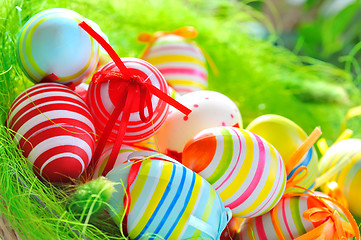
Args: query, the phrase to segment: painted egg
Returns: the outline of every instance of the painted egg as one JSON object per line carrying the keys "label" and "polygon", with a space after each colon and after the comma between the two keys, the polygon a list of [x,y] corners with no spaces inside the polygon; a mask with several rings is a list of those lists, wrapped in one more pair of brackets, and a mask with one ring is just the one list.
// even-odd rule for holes
{"label": "painted egg", "polygon": [[124,190],[129,184],[130,204],[129,211],[126,216],[127,228],[130,239],[149,239],[152,235],[157,239],[219,239],[220,235],[227,224],[231,217],[231,213],[229,209],[225,208],[220,198],[210,184],[197,174],[178,163],[169,161],[159,160],[145,159],[142,161],[127,163],[119,166],[110,171],[106,177],[110,180],[117,183],[121,180],[125,188],[120,184],[115,185],[116,191],[109,202],[109,212],[117,224],[120,224],[124,206],[128,206],[123,199],[126,199]]}
{"label": "painted egg", "polygon": [[7,121],[9,128],[16,132],[14,139],[18,142],[19,146],[23,151],[24,156],[33,164],[34,171],[38,173],[46,179],[52,182],[61,182],[68,181],[72,178],[77,178],[89,164],[94,149],[95,139],[93,120],[85,103],[76,93],[67,87],[60,84],[52,83],[42,83],[31,87],[19,95],[12,104]]}
{"label": "painted egg", "polygon": [[156,143],[158,144],[160,152],[164,153],[180,160],[178,156],[182,152],[186,142],[201,130],[213,127],[222,126],[232,126],[237,125],[242,128],[242,120],[241,115],[235,103],[226,96],[220,93],[212,91],[196,91],[177,98],[177,101],[182,104],[191,109],[192,111],[188,116],[184,116],[183,114],[171,107],[167,118],[163,126],[155,136]]}
{"label": "painted egg", "polygon": [[[126,87],[128,83],[120,81],[107,81],[99,82],[91,81],[88,91],[87,101],[95,121],[95,126],[99,135],[101,135],[115,107],[118,103],[119,99],[123,92],[127,91]],[[152,119],[147,122],[143,122],[139,115],[139,104],[140,94],[138,89],[132,109],[124,138],[124,142],[139,142],[151,137],[163,124],[167,116],[168,108],[168,104],[152,94],[151,98],[153,113]],[[165,80],[159,71],[155,67],[141,59],[131,58],[122,58],[121,60],[125,65],[130,73],[130,74],[139,76],[143,80],[148,79],[149,82],[164,93],[168,94],[168,86]],[[114,126],[110,135],[110,140],[115,140],[117,135],[122,115],[120,115]],[[119,71],[118,67],[112,62],[110,62],[101,69],[101,71]],[[145,112],[145,116],[148,117],[148,112],[146,107]]]}
{"label": "painted egg", "polygon": [[[264,115],[257,118],[249,124],[246,129],[260,136],[273,145],[281,155],[285,165],[291,157],[307,138],[307,134],[294,122],[282,116],[269,114],[271,115]],[[305,188],[311,189],[314,185],[315,180],[318,175],[318,157],[315,149],[313,146],[299,161],[294,169],[288,174],[287,179],[291,178],[292,174],[301,166],[306,166],[308,170],[308,174],[306,178],[299,183],[298,185]],[[297,192],[304,191],[297,188],[290,188],[285,192]],[[299,173],[294,180],[298,180],[303,173]]]}
{"label": "painted egg", "polygon": [[[323,207],[323,204],[305,194],[301,196],[285,197],[278,203],[274,209],[276,216],[272,222],[272,216],[270,212],[258,217],[246,219],[242,224],[239,236],[239,240],[271,240],[280,239],[275,232],[275,226],[279,227],[284,238],[284,239],[289,240],[294,239],[312,230],[323,223],[327,219],[321,219],[321,221],[313,223],[303,217],[303,213],[307,210],[316,207]],[[326,200],[325,203],[329,205],[332,209],[336,209],[343,221],[348,221],[343,212],[333,204]],[[327,196],[317,192],[318,195]],[[321,240],[326,238],[317,238]],[[328,238],[332,240],[337,238]]]}
{"label": "painted egg", "polygon": [[216,127],[203,130],[197,134],[188,142],[184,149],[182,157],[182,163],[197,173],[209,182],[214,188],[220,196],[225,206],[232,210],[233,216],[240,217],[252,217],[264,214],[273,208],[281,198],[284,192],[286,184],[286,179],[285,168],[281,156],[273,146],[259,136],[248,131],[232,127]]}
{"label": "painted egg", "polygon": [[208,85],[207,78],[207,70],[205,58],[200,48],[192,41],[180,36],[172,34],[169,34],[158,38],[148,50],[145,54],[143,58],[158,68],[168,82],[176,91],[182,95],[191,92],[201,90],[206,90]]}
{"label": "painted egg", "polygon": [[361,217],[361,193],[359,187],[361,184],[361,139],[347,139],[336,143],[329,148],[325,154],[321,159],[319,165],[320,172],[320,176],[324,175],[328,171],[332,168],[335,170],[332,174],[328,176],[329,181],[336,181],[338,185],[342,190],[348,202],[350,211],[357,216]]}
{"label": "painted egg", "polygon": [[32,17],[23,27],[19,35],[17,50],[17,54],[20,65],[28,77],[35,83],[39,82],[45,77],[53,73],[60,78],[56,81],[65,84],[70,82],[76,85],[80,83],[90,76],[94,71],[97,65],[99,56],[99,45],[83,30],[78,25],[81,21],[86,21],[86,19],[74,11],[66,9],[56,8],[46,10],[39,13]]}
{"label": "painted egg", "polygon": [[[103,151],[99,159],[99,161],[97,165],[94,170],[94,173],[93,178],[97,178],[102,176],[103,171],[108,161],[110,155],[113,148],[113,143],[107,143],[105,146]],[[116,167],[121,164],[125,163],[128,159],[129,155],[137,150],[131,146],[123,144],[120,149],[114,165],[114,167]]]}

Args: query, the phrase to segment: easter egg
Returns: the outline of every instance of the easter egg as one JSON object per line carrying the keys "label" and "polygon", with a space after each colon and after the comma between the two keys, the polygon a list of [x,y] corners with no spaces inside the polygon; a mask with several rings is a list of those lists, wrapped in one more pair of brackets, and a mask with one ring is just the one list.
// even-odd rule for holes
{"label": "easter egg", "polygon": [[[101,176],[104,169],[106,165],[110,155],[113,148],[113,143],[107,143],[99,159],[97,166],[95,167],[94,172],[93,178],[97,178]],[[131,146],[124,144],[123,144],[120,149],[115,162],[114,167],[124,163],[128,160],[129,155],[137,150]]]}
{"label": "easter egg", "polygon": [[[249,124],[246,129],[260,136],[273,145],[281,155],[285,165],[291,157],[307,138],[307,134],[294,122],[282,116],[269,114],[258,117]],[[315,180],[318,175],[318,157],[314,147],[312,147],[298,162],[292,171],[288,174],[287,179],[290,179],[292,175],[299,167],[304,166],[308,168],[308,174],[306,178],[301,181],[298,185],[305,188],[311,189],[314,185]],[[286,191],[289,192],[299,192],[304,191],[296,188],[291,188]],[[303,173],[299,173],[294,180],[298,180]]]}
{"label": "easter egg", "polygon": [[329,148],[321,159],[319,165],[320,173],[320,177],[332,168],[335,170],[333,173],[328,176],[329,182],[335,181],[342,190],[348,202],[350,211],[357,216],[361,217],[361,208],[360,204],[361,200],[361,193],[359,189],[361,182],[361,139],[347,139],[336,143]]}
{"label": "easter egg", "polygon": [[[276,217],[272,221],[272,214],[269,212],[263,215],[253,218],[249,218],[244,221],[241,226],[241,230],[239,236],[239,240],[273,240],[280,239],[275,232],[275,227],[279,227],[284,238],[284,239],[289,240],[294,239],[312,230],[322,224],[326,219],[326,218],[314,223],[304,218],[303,213],[308,209],[324,207],[324,205],[308,195],[304,195],[300,196],[290,196],[282,198],[280,202],[276,205],[274,209]],[[343,221],[348,221],[346,217],[342,211],[330,202],[326,200],[324,203],[337,211]],[[338,239],[336,238],[317,238],[320,239]],[[321,196],[325,196],[325,195],[315,192]]]}
{"label": "easter egg", "polygon": [[[231,213],[229,209],[225,208],[220,198],[210,184],[197,174],[178,163],[170,161],[147,159],[142,161],[126,163],[115,168],[106,175],[108,179],[117,183],[121,180],[123,187],[120,183],[115,185],[116,191],[109,202],[109,213],[114,219],[116,223],[120,225],[121,217],[126,206],[129,213],[125,216],[127,224],[127,230],[131,239],[148,239],[152,236],[163,239],[219,239],[220,235],[227,224],[231,217]],[[129,188],[130,204],[125,204],[125,188]]]}
{"label": "easter egg", "polygon": [[86,21],[86,19],[74,11],[66,9],[56,8],[46,10],[39,13],[34,16],[26,22],[19,34],[17,45],[17,55],[19,63],[25,74],[35,83],[39,82],[45,77],[53,73],[59,78],[57,82],[66,84],[71,83],[76,85],[80,83],[90,76],[94,71],[97,65],[99,56],[99,45],[83,30],[78,25],[81,21]]}
{"label": "easter egg", "polygon": [[10,109],[7,122],[10,129],[15,132],[14,139],[22,150],[24,155],[33,165],[34,171],[42,176],[46,179],[52,182],[61,182],[68,181],[72,178],[77,178],[83,172],[90,162],[95,143],[95,131],[92,117],[85,102],[73,91],[67,87],[60,84],[52,83],[43,83],[32,86],[19,95],[13,103]]}
{"label": "easter egg", "polygon": [[176,99],[180,103],[191,109],[192,111],[188,116],[184,116],[183,114],[171,107],[167,118],[163,126],[155,136],[155,140],[159,147],[159,151],[163,153],[174,157],[179,160],[177,156],[182,152],[187,141],[200,131],[207,128],[222,126],[237,126],[242,127],[242,120],[241,115],[235,103],[226,96],[220,93],[212,91],[198,91],[186,94]]}
{"label": "easter egg", "polygon": [[[128,82],[116,81],[105,81],[101,82],[91,81],[88,91],[87,101],[95,121],[95,126],[99,135],[101,135],[112,113],[119,101],[119,98],[126,89]],[[147,122],[143,122],[138,113],[142,110],[139,105],[140,93],[138,89],[134,101],[124,137],[124,142],[139,142],[151,137],[163,124],[167,116],[168,108],[168,104],[152,94],[151,100],[153,111],[153,117]],[[155,67],[141,59],[131,58],[123,58],[121,59],[127,68],[130,74],[139,76],[143,80],[147,80],[154,86],[164,93],[168,94],[168,86],[165,80],[159,71]],[[109,138],[111,140],[115,140],[121,120],[121,116],[119,116],[113,128]],[[120,72],[114,62],[110,62],[99,71],[111,71]],[[147,118],[149,114],[146,107],[145,115]]]}
{"label": "easter egg", "polygon": [[282,160],[281,156],[273,146],[259,136],[248,131],[232,127],[216,127],[203,130],[190,139],[184,149],[182,157],[182,163],[197,173],[209,182],[214,188],[220,196],[225,206],[231,208],[233,216],[240,217],[252,217],[264,214],[273,208],[281,198],[285,189],[286,181],[285,167]]}
{"label": "easter egg", "polygon": [[181,95],[191,92],[201,90],[206,90],[208,85],[207,78],[207,70],[205,58],[200,48],[192,41],[188,40],[184,37],[172,34],[168,34],[160,37],[154,42],[146,52],[143,59],[149,62],[159,69],[169,84]]}

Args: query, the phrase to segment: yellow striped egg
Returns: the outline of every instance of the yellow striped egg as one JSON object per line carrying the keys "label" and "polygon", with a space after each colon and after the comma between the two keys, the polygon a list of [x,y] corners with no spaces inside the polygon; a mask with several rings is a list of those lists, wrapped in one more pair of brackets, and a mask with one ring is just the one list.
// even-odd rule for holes
{"label": "yellow striped egg", "polygon": [[192,41],[180,36],[172,34],[168,34],[158,38],[148,50],[142,58],[147,61],[159,69],[167,81],[169,85],[173,87],[180,95],[195,91],[207,89],[208,84],[207,79],[207,71],[205,58],[200,48]]}
{"label": "yellow striped egg", "polygon": [[[148,239],[152,236],[156,236],[160,239],[219,239],[220,235],[227,224],[231,217],[231,213],[229,209],[225,208],[220,198],[210,184],[197,174],[180,164],[173,161],[157,160],[148,158],[141,161],[130,162],[119,166],[115,168],[106,175],[108,179],[117,183],[121,180],[123,184],[116,185],[116,191],[109,202],[110,206],[108,210],[118,225],[124,212],[125,206],[130,206],[129,211],[125,218],[128,232],[131,239]],[[130,198],[125,197],[125,189],[129,189]],[[125,199],[130,199],[130,204],[128,205]]]}
{"label": "yellow striped egg", "polygon": [[20,32],[17,44],[17,55],[19,63],[25,74],[35,83],[39,82],[45,77],[53,73],[59,78],[57,82],[66,84],[69,83],[79,84],[87,79],[95,71],[99,57],[99,45],[83,30],[77,25],[83,21],[88,21],[83,17],[72,10],[57,8],[43,11],[37,14],[27,21]]}
{"label": "yellow striped egg", "polygon": [[336,181],[338,185],[343,191],[348,202],[350,210],[352,213],[360,217],[361,217],[361,191],[359,190],[361,183],[361,139],[346,139],[338,142],[329,148],[325,154],[321,159],[319,165],[320,173],[320,177],[332,168],[336,169],[335,173],[329,176],[329,181]]}
{"label": "yellow striped egg", "polygon": [[274,147],[259,136],[248,131],[232,127],[216,127],[203,130],[194,136],[187,144],[184,149],[182,159],[182,163],[206,179],[214,188],[220,196],[225,206],[232,210],[233,216],[242,217],[254,217],[266,213],[276,205],[281,198],[285,189],[286,181],[285,167],[280,155]]}

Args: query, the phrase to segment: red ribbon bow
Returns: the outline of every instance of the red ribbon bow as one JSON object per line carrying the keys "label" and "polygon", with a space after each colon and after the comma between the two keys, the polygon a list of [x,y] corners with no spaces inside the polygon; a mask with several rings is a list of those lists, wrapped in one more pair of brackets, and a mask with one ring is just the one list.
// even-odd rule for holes
{"label": "red ribbon bow", "polygon": [[[117,119],[123,111],[123,113],[115,142],[107,163],[102,174],[104,177],[114,166],[115,162],[123,141],[130,115],[132,106],[137,88],[140,91],[139,112],[140,117],[143,122],[147,122],[152,119],[153,113],[151,98],[151,94],[152,94],[176,108],[187,116],[192,111],[178,102],[148,82],[148,78],[144,80],[136,75],[132,75],[116,53],[108,43],[86,23],[83,21],[78,25],[82,28],[98,42],[107,52],[118,68],[120,72],[112,71],[100,71],[94,75],[93,80],[97,83],[105,81],[117,81],[128,82],[127,91],[124,91],[110,117],[99,140],[91,161],[88,168],[92,172],[85,173],[85,177],[92,177],[94,169],[98,162],[105,145]],[[148,110],[148,117],[145,117],[145,105]]]}

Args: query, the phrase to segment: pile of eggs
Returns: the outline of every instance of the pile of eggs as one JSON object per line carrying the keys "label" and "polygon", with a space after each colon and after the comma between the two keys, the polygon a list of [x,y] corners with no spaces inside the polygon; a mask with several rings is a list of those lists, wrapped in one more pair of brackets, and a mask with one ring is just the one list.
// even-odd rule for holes
{"label": "pile of eggs", "polygon": [[[318,174],[318,156],[313,147],[301,158],[291,172],[286,172],[285,164],[308,137],[296,123],[281,116],[267,115],[257,118],[244,129],[241,114],[236,104],[229,98],[221,93],[207,90],[207,75],[206,62],[201,49],[191,40],[173,33],[164,34],[157,37],[148,47],[142,59],[128,58],[121,59],[130,73],[149,83],[163,93],[173,97],[181,104],[192,111],[189,115],[185,115],[155,96],[149,97],[154,114],[146,123],[140,119],[139,112],[143,111],[149,116],[150,109],[140,109],[139,101],[143,94],[140,90],[135,92],[134,101],[130,107],[130,114],[123,141],[113,168],[105,177],[119,184],[109,203],[108,211],[118,226],[122,220],[119,216],[126,211],[127,229],[130,239],[156,236],[166,239],[230,239],[236,235],[243,240],[253,235],[258,239],[276,239],[269,216],[272,209],[294,214],[296,208],[297,219],[286,219],[284,214],[277,217],[281,225],[302,223],[304,231],[293,230],[288,240],[315,227],[301,216],[308,206],[307,197],[282,198],[288,192],[304,193],[296,188],[287,188],[288,181],[300,166],[308,167],[308,175],[297,184],[306,189],[312,189]],[[93,79],[88,86],[85,82],[96,72],[121,72],[113,61],[99,68],[99,56],[106,53],[98,43],[78,25],[81,21],[88,23],[104,40],[108,41],[98,25],[75,12],[65,9],[49,9],[32,17],[21,30],[18,41],[18,61],[26,76],[36,84],[26,90],[17,97],[10,108],[7,123],[14,133],[13,137],[26,158],[32,163],[34,171],[39,177],[55,184],[73,182],[82,175],[92,160],[92,156],[103,132],[110,131],[110,135],[92,172],[94,178],[101,176],[114,146],[121,123],[121,116],[115,120],[114,127],[107,124],[120,101],[118,97],[128,90],[125,82],[112,80],[98,82]],[[351,199],[360,198],[352,188],[356,184],[351,182],[361,174],[353,166],[349,166],[347,172],[337,177],[342,186],[346,185],[346,193]],[[331,148],[321,162],[321,171],[336,164],[337,158]],[[360,161],[352,157],[359,154],[361,144],[355,140],[349,148],[351,163],[358,166]],[[247,218],[239,229],[240,220],[231,232],[223,232],[232,217]],[[51,82],[45,80],[52,74],[59,78]],[[360,212],[354,201],[351,205],[355,212]]]}

